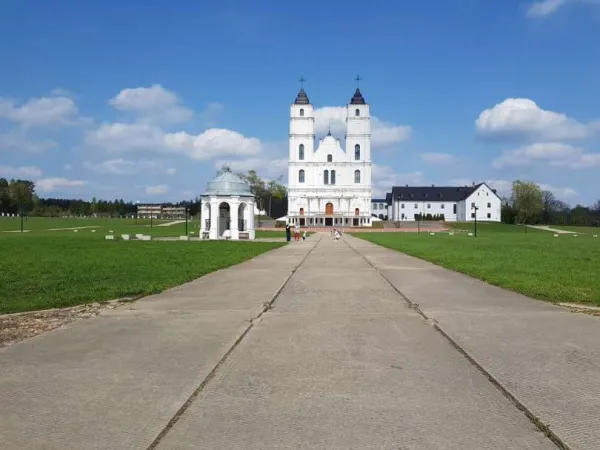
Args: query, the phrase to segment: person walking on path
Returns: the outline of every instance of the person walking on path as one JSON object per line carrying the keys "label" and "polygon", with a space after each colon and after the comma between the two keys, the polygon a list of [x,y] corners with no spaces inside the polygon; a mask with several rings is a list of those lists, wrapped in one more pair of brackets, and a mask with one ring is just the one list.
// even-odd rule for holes
{"label": "person walking on path", "polygon": [[300,237],[300,228],[298,224],[295,224],[294,229],[295,241],[299,241]]}
{"label": "person walking on path", "polygon": [[286,241],[289,242],[290,242],[291,238],[291,230],[290,225],[288,222],[286,225]]}

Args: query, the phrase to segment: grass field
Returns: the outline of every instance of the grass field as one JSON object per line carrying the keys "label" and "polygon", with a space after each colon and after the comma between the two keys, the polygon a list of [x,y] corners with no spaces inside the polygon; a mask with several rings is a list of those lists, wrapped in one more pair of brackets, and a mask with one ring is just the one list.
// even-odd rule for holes
{"label": "grass field", "polygon": [[[356,236],[395,250],[430,261],[444,267],[479,278],[489,283],[516,291],[534,298],[556,302],[575,302],[600,304],[600,238],[593,238],[591,234],[576,237],[565,235],[555,238],[551,232],[530,229],[525,233],[523,227],[498,224],[478,224],[478,238],[468,237],[466,233],[457,233],[453,236],[443,233],[437,233],[433,236],[423,233],[419,235],[408,233],[363,233]],[[472,230],[473,224],[454,224],[453,229]]]}
{"label": "grass field", "polygon": [[[199,277],[215,270],[233,265],[285,244],[264,242],[163,242],[153,241],[139,242],[105,241],[104,236],[108,230],[114,230],[115,234],[136,232],[161,236],[180,235],[182,230],[172,229],[180,226],[144,228],[144,225],[109,219],[93,234],[90,229],[83,229],[76,233],[72,231],[40,231],[48,227],[47,219],[40,219],[37,230],[26,233],[0,233],[0,313],[7,313],[70,306],[95,301],[101,301],[125,297],[137,297],[154,293]],[[55,220],[54,227],[83,226],[80,220]]]}

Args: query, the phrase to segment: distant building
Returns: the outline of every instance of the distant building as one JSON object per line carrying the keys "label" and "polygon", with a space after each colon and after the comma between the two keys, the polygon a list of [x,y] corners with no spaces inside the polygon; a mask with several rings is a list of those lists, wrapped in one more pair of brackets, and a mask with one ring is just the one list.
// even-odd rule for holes
{"label": "distant building", "polygon": [[137,216],[140,218],[146,218],[146,219],[151,217],[155,219],[185,219],[186,213],[186,208],[182,206],[160,205],[154,205],[149,204],[145,205],[137,205]]}
{"label": "distant building", "polygon": [[501,222],[501,200],[497,193],[485,183],[480,183],[472,186],[452,187],[446,187],[428,186],[424,187],[396,186],[392,188],[392,192],[387,194],[386,198],[389,220],[396,221],[414,221],[418,215],[426,215],[439,216],[443,214],[445,221],[458,221],[465,222],[477,220],[482,221]]}
{"label": "distant building", "polygon": [[388,220],[388,207],[386,199],[371,199],[371,215],[378,218],[382,220]]}

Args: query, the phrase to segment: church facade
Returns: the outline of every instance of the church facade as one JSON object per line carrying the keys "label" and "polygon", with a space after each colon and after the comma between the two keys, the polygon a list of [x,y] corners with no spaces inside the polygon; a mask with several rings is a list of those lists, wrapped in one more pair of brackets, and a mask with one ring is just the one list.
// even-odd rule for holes
{"label": "church facade", "polygon": [[358,87],[346,108],[345,150],[342,146],[339,139],[329,133],[315,145],[315,127],[314,108],[302,87],[290,109],[288,180],[288,223],[311,227],[346,227],[371,226],[371,196],[372,192],[371,173],[371,124],[369,107]]}

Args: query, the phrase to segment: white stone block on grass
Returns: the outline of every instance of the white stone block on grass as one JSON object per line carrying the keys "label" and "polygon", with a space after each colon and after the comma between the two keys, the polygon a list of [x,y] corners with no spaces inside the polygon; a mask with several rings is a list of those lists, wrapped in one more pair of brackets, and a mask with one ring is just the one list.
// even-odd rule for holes
{"label": "white stone block on grass", "polygon": [[452,236],[455,234],[452,232],[450,232],[449,235]]}
{"label": "white stone block on grass", "polygon": [[94,229],[92,229],[91,232],[94,233],[97,231]]}
{"label": "white stone block on grass", "polygon": [[121,237],[124,240],[130,240],[130,235],[128,234],[122,234]]}
{"label": "white stone block on grass", "polygon": [[468,235],[469,236],[473,236],[473,233],[469,232]]}
{"label": "white stone block on grass", "polygon": [[597,235],[593,235],[594,238],[597,238],[599,236]]}
{"label": "white stone block on grass", "polygon": [[559,234],[555,234],[552,236],[557,237],[559,236]]}
{"label": "white stone block on grass", "polygon": [[151,241],[152,237],[149,235],[142,235],[142,238],[141,236],[140,240],[147,241]]}
{"label": "white stone block on grass", "polygon": [[432,236],[433,236],[436,234],[433,232],[428,233]]}
{"label": "white stone block on grass", "polygon": [[135,235],[137,239],[140,239],[145,235],[141,234],[137,234]]}
{"label": "white stone block on grass", "polygon": [[106,235],[105,238],[105,240],[114,240],[115,236],[114,238],[114,235]]}
{"label": "white stone block on grass", "polygon": [[80,230],[73,230],[73,232],[78,232]]}
{"label": "white stone block on grass", "polygon": [[179,239],[179,240],[184,241],[189,241],[189,236],[185,235],[184,236],[180,236]]}

